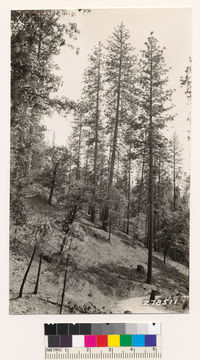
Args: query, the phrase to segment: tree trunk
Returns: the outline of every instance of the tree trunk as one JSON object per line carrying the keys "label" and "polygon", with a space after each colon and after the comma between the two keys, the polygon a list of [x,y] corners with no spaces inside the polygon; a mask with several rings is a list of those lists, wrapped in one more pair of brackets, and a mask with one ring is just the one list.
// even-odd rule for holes
{"label": "tree trunk", "polygon": [[126,217],[124,217],[122,225],[122,232],[125,233],[126,233],[127,227],[127,221]]}
{"label": "tree trunk", "polygon": [[37,278],[33,294],[37,294],[38,290],[39,281],[40,277],[41,268],[42,258],[42,254],[40,254],[39,263],[38,269]]}
{"label": "tree trunk", "polygon": [[66,234],[63,238],[63,239],[60,249],[59,253],[61,254],[62,253],[66,242],[67,234],[69,232],[69,228]]}
{"label": "tree trunk", "polygon": [[90,211],[90,218],[91,222],[93,222],[94,224],[95,220],[96,212],[95,207],[96,206],[92,205]]}
{"label": "tree trunk", "polygon": [[66,285],[67,273],[67,269],[69,261],[69,252],[66,260],[66,267],[64,275],[63,289],[61,302],[60,307],[60,314],[62,314],[63,305],[64,301],[65,291]]}
{"label": "tree trunk", "polygon": [[161,181],[161,161],[159,157],[159,172],[158,189],[158,222],[157,226],[158,234],[158,249],[156,250],[160,251],[160,220],[161,204],[161,193],[160,189]]}
{"label": "tree trunk", "polygon": [[[95,130],[95,138],[94,157],[94,166],[93,173],[94,171],[93,186],[94,186],[93,193],[93,201],[95,202],[96,193],[97,173],[97,168],[98,148],[98,138],[99,118],[99,104],[100,84],[100,68],[101,64],[100,53],[100,47],[99,49],[98,67],[97,82],[97,86],[96,103]],[[91,214],[91,220],[94,224],[95,220],[95,212],[96,214],[95,208],[95,204],[92,205]]]}
{"label": "tree trunk", "polygon": [[128,202],[127,209],[127,223],[126,234],[129,235],[129,230],[130,214],[130,193],[131,177],[131,161],[130,154],[129,152],[128,161],[128,180],[127,197]]}
{"label": "tree trunk", "polygon": [[107,223],[109,215],[109,204],[108,206],[113,181],[116,152],[118,135],[119,120],[120,110],[121,87],[121,82],[122,62],[122,29],[121,31],[120,38],[121,42],[120,45],[119,66],[118,80],[117,89],[117,96],[116,107],[115,122],[113,138],[112,150],[111,159],[110,169],[108,182],[107,199],[106,206],[105,204],[106,211],[104,211],[104,215],[102,227],[105,230],[108,226],[104,223]]}
{"label": "tree trunk", "polygon": [[111,230],[112,226],[111,221],[111,216],[109,219],[109,238],[108,236],[109,243],[111,240]]}
{"label": "tree trunk", "polygon": [[80,160],[81,146],[82,130],[82,125],[80,122],[79,133],[78,148],[78,154],[77,165],[76,180],[80,180]]}
{"label": "tree trunk", "polygon": [[138,214],[140,213],[141,205],[142,192],[143,186],[144,171],[145,157],[145,145],[144,147],[143,154],[142,167],[141,176],[140,185],[139,192],[138,207]]}
{"label": "tree trunk", "polygon": [[[177,211],[176,210],[176,149],[176,137],[174,136],[173,153],[173,212]],[[174,244],[175,226],[175,218],[173,218],[173,242]],[[176,249],[174,249],[173,254],[173,260],[176,261]]]}
{"label": "tree trunk", "polygon": [[147,283],[150,284],[152,283],[152,258],[153,244],[153,240],[154,234],[153,236],[154,218],[154,204],[153,183],[153,129],[152,108],[152,50],[151,50],[150,71],[150,99],[149,97],[150,105],[149,127],[149,192],[149,217],[148,238],[148,262],[147,279]]}
{"label": "tree trunk", "polygon": [[31,258],[26,271],[24,276],[22,282],[19,293],[19,298],[21,298],[23,294],[23,290],[26,280],[27,277],[33,261],[36,251],[36,246],[35,244]]}
{"label": "tree trunk", "polygon": [[68,176],[69,180],[71,180],[72,174],[72,157],[71,152],[70,150],[69,157],[69,175]]}
{"label": "tree trunk", "polygon": [[53,176],[51,184],[50,192],[48,202],[50,206],[52,203],[53,194],[55,187],[56,178],[57,172],[58,163],[56,163],[54,167]]}
{"label": "tree trunk", "polygon": [[175,137],[174,139],[174,147],[173,162],[173,211],[177,210],[176,209],[176,150]]}
{"label": "tree trunk", "polygon": [[116,181],[118,184],[119,178],[119,174],[120,160],[119,149],[117,152],[117,162],[116,177]]}
{"label": "tree trunk", "polygon": [[[65,226],[63,230],[65,233],[65,237],[64,235],[63,239],[60,249],[59,253],[61,254],[63,251],[64,247],[66,243],[67,238],[69,235],[69,231],[70,229],[69,224],[71,225],[73,222],[75,218],[76,217],[72,218],[71,219],[67,224],[67,229]],[[71,247],[71,242],[70,245]]]}
{"label": "tree trunk", "polygon": [[149,214],[149,210],[147,209],[145,220],[145,245],[147,249],[148,247],[148,234],[149,220],[148,221]]}
{"label": "tree trunk", "polygon": [[109,209],[107,203],[107,201],[103,209],[102,214],[102,229],[107,232],[108,230],[108,225]]}
{"label": "tree trunk", "polygon": [[164,254],[163,262],[166,263],[166,260],[168,249],[164,249],[163,256]]}
{"label": "tree trunk", "polygon": [[[27,151],[27,155],[26,172],[26,180],[27,184],[30,184],[31,182],[31,175],[32,159],[32,148],[31,143],[33,132],[33,128],[31,123],[30,125],[28,135],[28,141],[30,145],[28,146]],[[32,116],[31,117],[32,119]]]}

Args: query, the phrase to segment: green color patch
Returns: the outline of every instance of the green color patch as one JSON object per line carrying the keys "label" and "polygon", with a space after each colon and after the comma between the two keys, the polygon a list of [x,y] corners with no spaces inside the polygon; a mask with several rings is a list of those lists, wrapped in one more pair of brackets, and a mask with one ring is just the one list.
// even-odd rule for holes
{"label": "green color patch", "polygon": [[120,346],[128,346],[132,347],[132,335],[120,335]]}

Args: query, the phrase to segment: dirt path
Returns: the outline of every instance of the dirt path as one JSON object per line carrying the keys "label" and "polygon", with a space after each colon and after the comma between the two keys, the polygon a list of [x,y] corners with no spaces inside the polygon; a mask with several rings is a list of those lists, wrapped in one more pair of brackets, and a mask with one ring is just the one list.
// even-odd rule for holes
{"label": "dirt path", "polygon": [[[162,307],[157,305],[151,306],[153,305],[143,305],[145,300],[148,300],[147,296],[142,296],[138,297],[130,298],[117,302],[111,309],[112,313],[126,313],[124,312],[131,313],[169,313],[169,309],[166,309],[163,305]],[[170,311],[170,313],[174,313],[174,311]]]}

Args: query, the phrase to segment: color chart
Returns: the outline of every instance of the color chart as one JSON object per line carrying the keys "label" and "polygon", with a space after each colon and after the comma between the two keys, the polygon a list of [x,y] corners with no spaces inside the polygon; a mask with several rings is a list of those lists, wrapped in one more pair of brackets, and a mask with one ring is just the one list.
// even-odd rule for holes
{"label": "color chart", "polygon": [[98,359],[131,358],[144,359],[148,358],[161,359],[161,344],[160,323],[87,323],[71,324],[62,323],[57,324],[45,324],[45,359]]}

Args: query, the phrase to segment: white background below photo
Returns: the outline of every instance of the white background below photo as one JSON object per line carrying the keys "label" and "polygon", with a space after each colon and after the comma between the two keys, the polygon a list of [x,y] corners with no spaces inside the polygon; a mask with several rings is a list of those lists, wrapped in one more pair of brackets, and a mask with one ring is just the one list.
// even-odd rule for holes
{"label": "white background below photo", "polygon": [[[115,1],[104,0],[98,1],[61,0],[58,2],[37,0],[28,2],[19,0],[15,1],[8,1],[0,6],[1,12],[0,32],[1,46],[1,100],[2,121],[1,126],[0,155],[1,159],[0,196],[1,201],[0,212],[1,223],[0,234],[0,247],[1,259],[0,263],[1,285],[2,290],[0,299],[2,340],[1,351],[1,358],[7,360],[44,360],[44,323],[73,322],[136,322],[159,321],[162,325],[162,347],[163,359],[168,360],[196,360],[198,355],[199,329],[200,314],[199,305],[200,294],[199,283],[199,255],[200,251],[199,232],[200,175],[199,164],[200,143],[199,139],[200,129],[199,121],[200,77],[199,65],[200,49],[199,35],[200,31],[200,5],[198,1],[153,1],[149,0]],[[10,92],[9,84],[10,72],[10,49],[9,45],[10,31],[10,9],[40,9],[57,8],[62,9],[71,8],[83,8],[140,7],[161,7],[193,7],[193,38],[192,71],[193,86],[192,105],[192,149],[191,166],[192,170],[191,191],[190,272],[190,308],[188,314],[154,314],[86,315],[19,315],[9,315],[9,303],[8,299],[9,291],[9,173],[9,120]]]}

